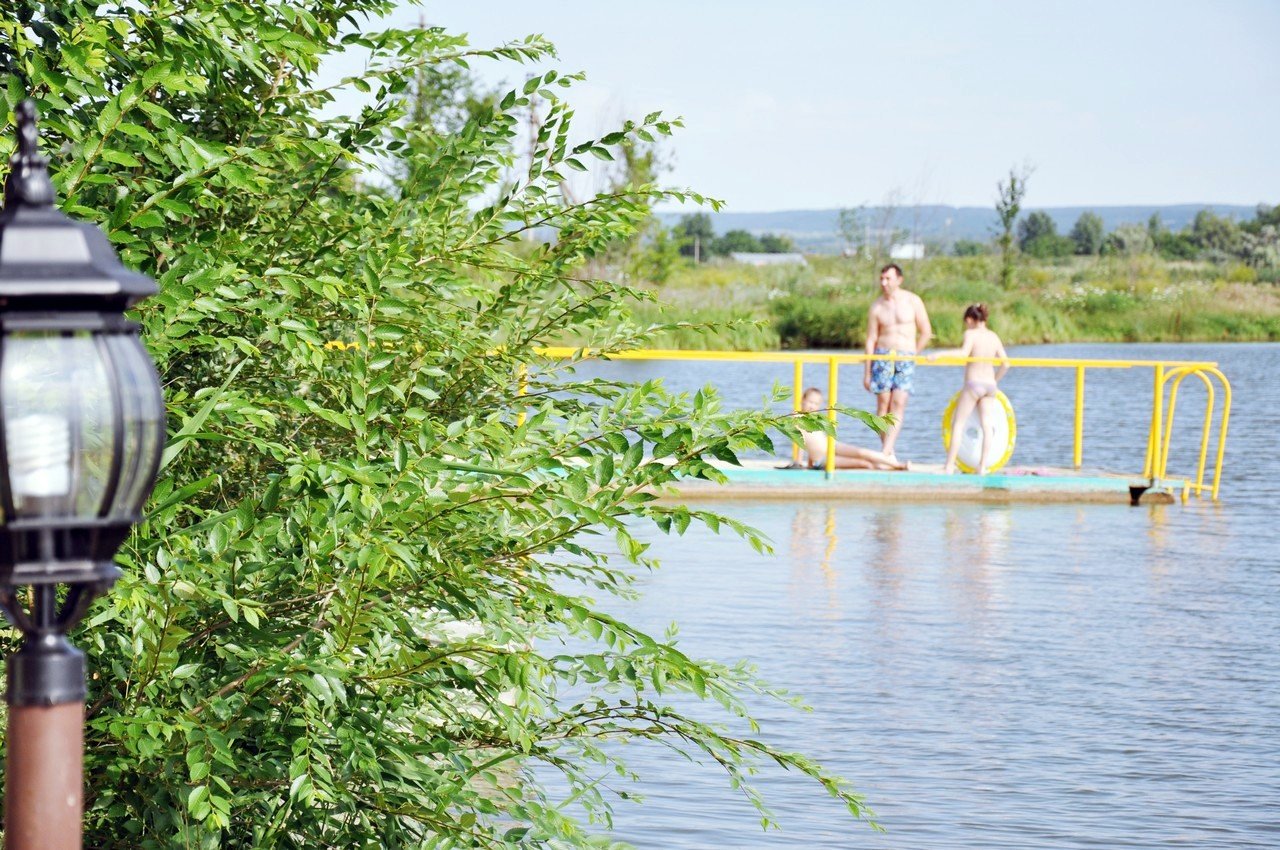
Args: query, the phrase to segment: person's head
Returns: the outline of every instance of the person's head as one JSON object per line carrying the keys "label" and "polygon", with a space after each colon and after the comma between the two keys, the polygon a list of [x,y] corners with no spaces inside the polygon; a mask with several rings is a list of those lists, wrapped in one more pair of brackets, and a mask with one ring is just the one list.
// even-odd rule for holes
{"label": "person's head", "polygon": [[901,285],[903,280],[903,273],[901,267],[895,263],[886,264],[881,270],[880,275],[880,285],[884,293],[887,297],[891,297]]}
{"label": "person's head", "polygon": [[964,313],[964,318],[965,322],[968,327],[975,327],[981,324],[986,324],[988,317],[988,310],[987,306],[981,303],[976,303],[968,306]]}
{"label": "person's head", "polygon": [[815,412],[823,409],[825,407],[823,393],[816,387],[810,387],[803,391],[801,398],[801,411],[808,413]]}

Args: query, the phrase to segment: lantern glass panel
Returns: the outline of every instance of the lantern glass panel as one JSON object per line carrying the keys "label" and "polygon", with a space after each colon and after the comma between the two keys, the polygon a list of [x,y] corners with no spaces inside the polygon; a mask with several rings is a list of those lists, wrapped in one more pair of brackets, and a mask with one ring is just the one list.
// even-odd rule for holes
{"label": "lantern glass panel", "polygon": [[130,334],[118,334],[105,337],[118,384],[124,437],[121,455],[120,480],[110,511],[111,517],[127,517],[139,512],[153,485],[156,469],[163,446],[163,400],[154,365],[137,336]]}
{"label": "lantern glass panel", "polygon": [[114,438],[118,426],[113,415],[112,381],[92,332],[17,332],[4,336],[0,364],[0,412],[3,422],[9,488],[15,517],[44,518],[62,517],[91,518],[99,515],[110,484]]}

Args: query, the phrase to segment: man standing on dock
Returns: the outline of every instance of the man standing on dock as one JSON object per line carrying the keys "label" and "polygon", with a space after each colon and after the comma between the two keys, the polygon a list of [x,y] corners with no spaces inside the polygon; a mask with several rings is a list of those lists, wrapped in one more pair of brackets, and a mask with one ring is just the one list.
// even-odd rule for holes
{"label": "man standing on dock", "polygon": [[[882,295],[870,306],[865,350],[868,355],[883,354],[902,356],[917,355],[923,352],[931,338],[932,332],[925,305],[919,296],[902,288],[903,276],[901,267],[892,263],[881,268],[880,281]],[[901,428],[909,395],[913,388],[915,360],[867,360],[864,371],[864,387],[877,396],[877,416],[893,413],[897,420],[882,436],[882,453],[894,458],[896,441]]]}

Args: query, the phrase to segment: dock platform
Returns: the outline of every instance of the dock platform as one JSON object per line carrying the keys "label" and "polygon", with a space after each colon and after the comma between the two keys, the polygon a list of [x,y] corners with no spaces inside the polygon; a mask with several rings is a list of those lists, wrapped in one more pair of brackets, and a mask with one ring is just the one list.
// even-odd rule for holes
{"label": "dock platform", "polygon": [[784,461],[743,461],[742,466],[715,463],[729,480],[723,483],[685,479],[675,488],[681,499],[711,500],[730,499],[854,499],[868,501],[959,501],[1013,503],[1100,503],[1123,504],[1172,503],[1186,497],[1189,482],[1181,480],[1155,480],[1097,470],[1084,470],[1043,467],[1007,467],[992,475],[944,474],[941,465],[916,464],[908,471],[839,470],[828,474],[822,470],[788,467]]}

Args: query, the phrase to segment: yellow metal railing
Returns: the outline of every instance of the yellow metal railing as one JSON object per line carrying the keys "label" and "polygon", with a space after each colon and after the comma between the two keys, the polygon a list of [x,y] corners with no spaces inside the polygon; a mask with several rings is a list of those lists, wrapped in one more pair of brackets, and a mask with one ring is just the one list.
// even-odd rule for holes
{"label": "yellow metal railing", "polygon": [[[954,366],[974,362],[1005,362],[1016,368],[1069,368],[1075,370],[1072,463],[1077,470],[1083,465],[1084,435],[1085,381],[1087,369],[1153,369],[1152,411],[1142,477],[1154,483],[1168,478],[1167,467],[1179,386],[1184,378],[1195,374],[1208,389],[1195,479],[1184,480],[1183,499],[1193,490],[1201,498],[1207,489],[1215,501],[1219,495],[1231,401],[1231,385],[1214,361],[1119,360],[1055,358],[1010,358],[1003,360],[976,358],[940,357],[930,362],[917,355],[870,355],[863,353],[702,351],[687,350],[630,350],[604,354],[610,360],[690,361],[756,363],[789,363],[793,365],[793,410],[800,411],[805,364],[827,364],[828,419],[834,424],[838,399],[840,365],[861,364],[869,360],[910,361],[929,366]],[[1216,398],[1214,380],[1222,386],[1222,406],[1212,484],[1204,482]],[[550,358],[581,359],[598,355],[588,349],[569,347],[539,348],[539,353]],[[828,439],[825,469],[829,476],[835,470],[835,441]],[[518,378],[518,394],[523,394],[526,380],[523,370]],[[793,446],[793,458],[799,460],[799,446]]]}
{"label": "yellow metal railing", "polygon": [[[1212,483],[1210,489],[1212,499],[1217,500],[1221,484],[1221,474],[1229,423],[1232,395],[1230,383],[1222,372],[1214,366],[1193,364],[1175,366],[1167,371],[1157,368],[1156,398],[1153,404],[1152,433],[1160,438],[1152,444],[1148,464],[1155,464],[1155,458],[1158,453],[1158,464],[1151,469],[1150,476],[1158,479],[1167,477],[1167,467],[1179,387],[1185,378],[1194,375],[1201,380],[1206,389],[1206,402],[1195,482],[1187,482],[1187,489],[1194,489],[1198,497],[1203,495],[1206,488],[1204,481],[1206,463],[1215,407],[1214,378],[1220,383],[1223,391],[1223,400]],[[1170,387],[1166,416],[1163,398],[1166,384]],[[1161,434],[1162,415],[1164,420]]]}

